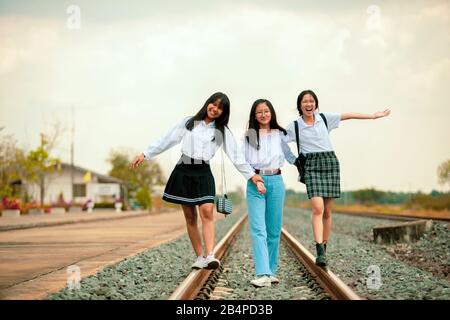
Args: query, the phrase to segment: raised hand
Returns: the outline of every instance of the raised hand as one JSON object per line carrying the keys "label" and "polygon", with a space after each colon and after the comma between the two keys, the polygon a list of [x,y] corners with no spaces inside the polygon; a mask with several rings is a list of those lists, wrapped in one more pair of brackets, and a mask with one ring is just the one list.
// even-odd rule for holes
{"label": "raised hand", "polygon": [[145,159],[145,158],[144,154],[140,154],[135,160],[130,163],[129,168],[132,169],[137,168]]}
{"label": "raised hand", "polygon": [[381,111],[374,113],[374,119],[385,117],[389,115],[391,111],[390,109],[386,109],[383,111]]}

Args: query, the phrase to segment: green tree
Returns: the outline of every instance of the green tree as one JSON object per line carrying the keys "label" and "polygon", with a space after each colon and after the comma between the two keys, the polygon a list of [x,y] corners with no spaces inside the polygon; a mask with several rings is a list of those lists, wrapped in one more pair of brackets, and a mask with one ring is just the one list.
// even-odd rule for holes
{"label": "green tree", "polygon": [[157,185],[161,185],[165,183],[165,179],[161,169],[158,163],[152,160],[150,161],[144,161],[138,168],[130,169],[129,165],[135,152],[127,150],[112,150],[107,160],[111,164],[111,168],[109,172],[110,176],[120,179],[126,182],[127,189],[130,196],[135,198],[138,204],[146,208],[151,208],[151,198],[152,186]]}
{"label": "green tree", "polygon": [[[8,135],[0,137],[0,197],[5,196],[20,196],[25,202],[28,197],[26,185],[29,183],[35,183],[39,185],[40,191],[40,201],[42,205],[43,203],[46,191],[52,179],[51,174],[59,168],[60,160],[49,156],[56,144],[57,139],[64,130],[59,123],[55,123],[49,134],[41,133],[41,143],[39,147],[26,153],[21,149],[16,146],[17,142],[12,135]],[[17,180],[21,180],[21,189],[15,189],[11,187],[12,183]]]}
{"label": "green tree", "polygon": [[353,198],[358,202],[362,204],[371,204],[380,203],[384,195],[384,192],[380,191],[377,190],[373,188],[368,188],[370,189],[364,189],[358,190],[353,192]]}
{"label": "green tree", "polygon": [[439,165],[437,172],[438,174],[438,181],[440,185],[448,184],[450,187],[450,160],[447,160]]}
{"label": "green tree", "polygon": [[0,198],[7,196],[16,196],[15,191],[11,186],[12,182],[20,178],[20,168],[18,158],[23,158],[23,151],[16,146],[17,142],[12,135],[5,135],[0,137]]}
{"label": "green tree", "polygon": [[152,205],[151,193],[148,187],[142,187],[138,189],[135,196],[136,200],[137,203],[141,206],[146,209],[151,209]]}
{"label": "green tree", "polygon": [[51,183],[51,174],[60,169],[60,159],[50,157],[50,153],[54,145],[50,140],[48,136],[44,134],[41,134],[41,145],[37,148],[29,152],[27,157],[22,166],[23,167],[22,174],[27,182],[32,182],[37,183],[40,189],[40,201],[41,205],[44,204],[45,195],[49,184]]}

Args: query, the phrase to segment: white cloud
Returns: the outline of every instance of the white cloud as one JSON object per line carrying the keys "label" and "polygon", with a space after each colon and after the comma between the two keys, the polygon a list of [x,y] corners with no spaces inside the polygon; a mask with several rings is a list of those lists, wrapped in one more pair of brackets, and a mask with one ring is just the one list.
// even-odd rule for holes
{"label": "white cloud", "polygon": [[448,22],[449,20],[450,7],[448,2],[444,2],[428,7],[424,8],[420,11],[419,16],[425,18],[429,18],[438,19],[442,21],[443,22]]}
{"label": "white cloud", "polygon": [[22,17],[0,17],[0,37],[2,40],[0,43],[0,73],[5,73],[13,71],[18,68],[23,64],[30,63],[39,63],[46,59],[47,54],[53,50],[59,43],[59,34],[57,25],[54,21]]}

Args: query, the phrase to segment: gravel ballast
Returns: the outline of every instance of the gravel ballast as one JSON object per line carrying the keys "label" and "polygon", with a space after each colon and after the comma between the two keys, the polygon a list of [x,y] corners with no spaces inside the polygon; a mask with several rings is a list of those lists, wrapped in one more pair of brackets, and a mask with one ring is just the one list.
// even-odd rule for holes
{"label": "gravel ballast", "polygon": [[[187,234],[173,241],[154,248],[148,249],[133,257],[127,258],[117,264],[105,268],[96,274],[85,278],[80,283],[80,289],[70,289],[66,288],[56,293],[49,295],[47,299],[58,300],[102,300],[106,299],[123,300],[135,299],[142,300],[167,299],[170,295],[191,271],[191,266],[196,258]],[[231,215],[225,219],[216,219],[216,244],[243,214],[244,210],[240,209],[238,213]],[[179,219],[184,219],[181,211]]]}
{"label": "gravel ballast", "polygon": [[[450,233],[448,223],[434,222],[432,230],[426,234],[417,242],[408,244],[386,245],[379,245],[372,241],[372,228],[378,226],[385,226],[399,223],[399,221],[361,217],[338,214],[332,214],[333,224],[331,236],[327,248],[327,255],[329,262],[329,268],[360,295],[369,299],[450,299],[450,283],[445,271],[449,264],[450,242]],[[284,227],[314,254],[315,252],[311,221],[311,214],[308,210],[286,208],[284,212]],[[424,264],[410,261],[392,253],[398,247],[403,248],[408,247],[410,251],[420,255],[419,262],[433,261],[435,269],[444,270],[440,273],[435,270],[431,271],[426,269]],[[378,282],[369,282],[374,276],[369,272],[378,268],[380,271],[380,278],[381,286],[376,290]]]}
{"label": "gravel ballast", "polygon": [[252,255],[251,240],[247,222],[243,230],[238,236],[230,251],[223,260],[223,271],[220,275],[219,282],[221,287],[225,287],[229,292],[225,295],[222,294],[222,299],[230,300],[311,300],[330,299],[328,295],[322,290],[305,269],[301,265],[285,243],[281,242],[279,257],[278,270],[276,276],[281,282],[277,284],[273,284],[269,287],[254,287],[250,281],[256,278]]}
{"label": "gravel ballast", "polygon": [[[379,245],[372,241],[372,228],[400,223],[400,221],[333,214],[333,228],[327,251],[330,269],[361,296],[370,299],[450,299],[450,285],[448,272],[450,249],[450,232],[448,223],[434,222],[432,229],[415,243],[390,245]],[[186,234],[176,240],[148,250],[112,266],[107,267],[95,275],[89,276],[81,281],[81,289],[65,289],[50,295],[47,299],[118,299],[122,300],[139,299],[167,299],[190,272],[195,255]],[[222,286],[232,290],[222,298],[231,299],[323,299],[327,297],[311,290],[306,283],[308,279],[301,275],[301,268],[292,263],[293,256],[285,245],[281,246],[278,276],[282,282],[269,288],[254,288],[249,281],[255,277],[247,223],[244,234],[240,235],[232,251],[224,260],[224,271],[220,281]],[[284,227],[310,251],[315,253],[311,222],[311,214],[308,210],[286,208],[284,212]],[[243,215],[244,209],[239,213],[216,221],[216,244],[230,228]],[[367,284],[371,277],[369,270],[374,267],[380,270],[381,285],[377,290]]]}

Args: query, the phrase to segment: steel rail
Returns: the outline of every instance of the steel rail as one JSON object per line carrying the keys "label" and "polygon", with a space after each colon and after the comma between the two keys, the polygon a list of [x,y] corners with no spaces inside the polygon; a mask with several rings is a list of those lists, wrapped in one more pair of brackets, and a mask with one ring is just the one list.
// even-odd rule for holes
{"label": "steel rail", "polygon": [[[281,236],[283,241],[285,241],[294,254],[318,283],[330,296],[333,300],[364,300],[360,297],[331,271],[320,267],[315,264],[315,257],[289,233],[283,227]],[[192,271],[170,296],[168,300],[191,300],[195,299],[213,271],[206,269],[199,269]],[[226,253],[235,237],[239,233],[247,219],[248,215],[245,215],[235,224],[214,248],[215,255],[220,261]]]}
{"label": "steel rail", "polygon": [[[203,286],[212,272],[214,270],[202,269],[193,270],[177,288],[171,295],[167,300],[193,300],[198,294],[200,290]],[[229,248],[231,243],[242,227],[248,216],[246,215],[239,220],[228,232],[215,247],[214,250],[215,257],[221,261],[222,258]]]}
{"label": "steel rail", "polygon": [[333,300],[363,300],[349,287],[332,272],[330,270],[320,267],[315,264],[315,257],[289,233],[283,228],[282,231],[282,238],[288,245],[292,251],[324,290],[330,295]]}

